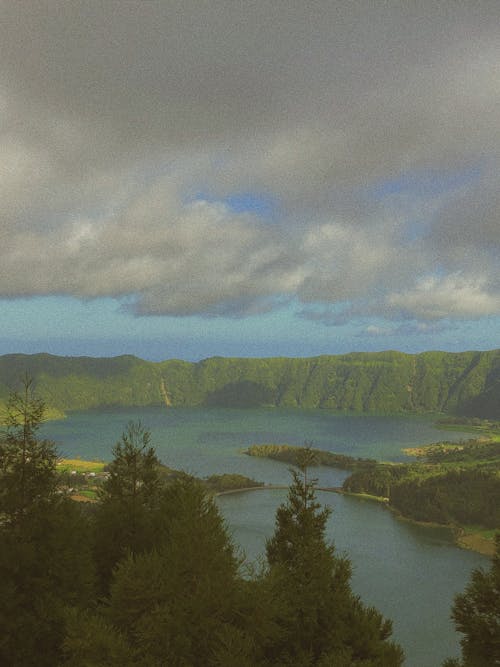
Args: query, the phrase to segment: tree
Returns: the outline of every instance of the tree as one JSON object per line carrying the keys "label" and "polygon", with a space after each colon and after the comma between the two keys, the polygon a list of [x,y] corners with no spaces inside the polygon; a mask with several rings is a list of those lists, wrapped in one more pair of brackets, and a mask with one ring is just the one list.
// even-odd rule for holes
{"label": "tree", "polygon": [[500,665],[500,533],[496,534],[496,548],[490,571],[485,571],[481,568],[473,571],[471,579],[464,592],[456,596],[452,610],[452,616],[457,630],[465,636],[461,639],[462,655],[462,661],[456,660],[449,660],[444,663],[445,667],[494,667]]}
{"label": "tree", "polygon": [[100,496],[100,503],[96,512],[95,551],[98,570],[103,588],[107,589],[113,567],[129,551],[136,553],[147,550],[153,546],[154,537],[153,522],[154,511],[158,506],[160,496],[161,482],[158,470],[159,461],[152,446],[150,433],[140,422],[130,422],[113,449],[114,458],[108,467],[109,476],[103,485]]}
{"label": "tree", "polygon": [[121,439],[117,442],[112,451],[114,458],[108,467],[109,477],[103,487],[101,499],[105,501],[117,501],[128,507],[132,517],[135,510],[142,505],[150,505],[155,501],[160,484],[158,471],[159,461],[151,444],[151,432],[145,428],[140,421],[136,422],[130,421],[122,434]]}
{"label": "tree", "polygon": [[51,441],[37,438],[37,433],[42,423],[45,410],[44,401],[35,396],[33,380],[27,375],[23,382],[21,391],[12,393],[8,398],[4,420],[6,429],[0,444],[0,514],[4,514],[4,521],[21,524],[27,513],[39,503],[42,503],[53,497],[57,489],[57,477],[56,470],[57,456],[55,444]]}
{"label": "tree", "polygon": [[66,621],[66,633],[62,647],[63,660],[61,664],[68,667],[136,667],[137,663],[134,651],[120,632],[97,611],[71,609],[67,614]]}
{"label": "tree", "polygon": [[17,667],[48,667],[58,664],[63,633],[65,610],[68,605],[86,604],[93,596],[93,569],[88,546],[86,521],[76,504],[58,492],[56,467],[57,455],[54,443],[36,438],[45,411],[43,402],[34,395],[32,379],[26,378],[21,392],[11,394],[7,402],[6,421],[7,430],[0,448],[0,587],[0,663]]}
{"label": "tree", "polygon": [[[87,614],[83,619],[83,636],[78,636],[77,624],[73,622],[64,645],[68,664],[97,665],[100,656],[104,664],[115,665],[116,657],[126,646],[134,664],[146,667],[162,666],[167,664],[201,666],[233,664],[236,658],[239,664],[251,667],[256,664],[249,656],[253,647],[252,637],[246,625],[241,581],[238,576],[239,562],[216,505],[199,482],[186,476],[173,481],[162,490],[158,512],[164,521],[157,543],[150,549],[128,554],[118,562],[114,570],[108,598],[100,614]],[[96,628],[100,649],[94,646],[93,628]]]}
{"label": "tree", "polygon": [[398,646],[388,641],[392,631],[391,624],[374,609],[365,607],[352,592],[350,586],[351,567],[347,558],[337,556],[334,547],[325,541],[325,528],[331,510],[320,506],[316,499],[315,490],[316,480],[307,478],[307,467],[311,461],[306,451],[299,463],[302,472],[292,471],[293,478],[286,503],[277,509],[275,533],[266,546],[268,565],[268,583],[272,597],[279,600],[279,615],[276,619],[282,630],[281,639],[266,648],[268,664],[293,665],[319,665],[396,667],[402,664],[403,654]]}
{"label": "tree", "polygon": [[171,484],[165,491],[164,505],[169,517],[167,538],[154,550],[122,561],[117,568],[111,588],[110,612],[118,627],[130,636],[137,638],[151,664],[179,664],[212,665],[211,655],[217,644],[218,633],[227,625],[231,625],[234,618],[237,596],[236,576],[239,564],[217,508],[198,482],[183,478]]}

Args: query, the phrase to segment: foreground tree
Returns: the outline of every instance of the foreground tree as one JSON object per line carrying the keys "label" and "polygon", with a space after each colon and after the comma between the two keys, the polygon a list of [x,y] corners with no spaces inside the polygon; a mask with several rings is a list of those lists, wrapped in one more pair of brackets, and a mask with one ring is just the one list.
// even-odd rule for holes
{"label": "foreground tree", "polygon": [[64,617],[67,606],[87,604],[93,596],[93,568],[90,555],[86,521],[76,504],[58,492],[56,467],[57,455],[54,443],[37,437],[44,413],[44,403],[34,395],[32,379],[26,378],[21,391],[13,393],[8,400],[5,420],[6,430],[0,448],[0,664],[15,667],[51,667],[58,663],[64,628]]}
{"label": "foreground tree", "polygon": [[347,558],[337,556],[333,546],[325,541],[326,524],[330,511],[316,502],[315,481],[307,478],[307,468],[311,460],[306,454],[299,462],[301,473],[294,471],[287,502],[277,510],[275,534],[267,543],[268,581],[272,597],[279,600],[279,614],[276,620],[281,628],[281,639],[270,644],[265,651],[268,664],[292,665],[297,666],[321,665],[377,667],[397,667],[402,664],[403,654],[401,648],[388,640],[392,631],[391,622],[384,619],[374,608],[366,608],[352,592],[350,586],[351,567]]}
{"label": "foreground tree", "polygon": [[462,660],[449,660],[444,663],[444,667],[496,667],[500,665],[500,533],[496,534],[496,548],[490,571],[479,569],[473,571],[471,579],[464,592],[456,596],[452,611],[452,616],[457,630],[465,636],[461,641],[462,653]]}
{"label": "foreground tree", "polygon": [[57,454],[55,445],[52,441],[38,438],[38,431],[43,421],[45,406],[44,401],[35,396],[33,379],[26,376],[19,392],[13,392],[8,399],[3,419],[6,429],[0,441],[0,513],[5,521],[11,524],[21,523],[28,513],[38,505],[51,499],[57,490],[57,476],[56,472]]}
{"label": "foreground tree", "polygon": [[[171,482],[162,492],[160,512],[164,518],[162,537],[152,549],[128,554],[119,561],[113,573],[109,597],[100,612],[80,615],[70,625],[65,644],[66,663],[77,666],[99,664],[120,665],[124,649],[131,664],[151,667],[167,665],[187,665],[203,667],[240,664],[249,667],[257,664],[249,658],[253,645],[245,620],[242,586],[238,574],[239,562],[214,501],[208,497],[202,485],[195,480],[184,477]],[[99,655],[106,656],[107,663],[98,663]],[[101,649],[97,649],[95,643],[96,632]]]}
{"label": "foreground tree", "polygon": [[85,610],[79,610],[71,609],[66,616],[66,633],[62,647],[62,656],[60,665],[66,667],[137,667],[138,663],[136,659],[135,651],[125,638],[102,613],[95,609]]}
{"label": "foreground tree", "polygon": [[118,566],[111,588],[110,613],[118,628],[137,641],[140,648],[141,658],[151,665],[174,664],[213,665],[213,654],[218,643],[219,633],[233,622],[237,605],[237,578],[238,562],[216,506],[197,482],[188,480],[173,482],[168,491],[168,505],[176,510],[171,515],[168,540],[157,550],[124,560]]}
{"label": "foreground tree", "polygon": [[113,449],[113,461],[108,465],[109,476],[103,486],[95,519],[95,551],[98,570],[103,589],[107,591],[113,567],[127,552],[136,553],[150,549],[154,543],[154,517],[159,503],[161,484],[159,473],[159,461],[151,444],[151,433],[139,422],[129,422],[120,439]]}

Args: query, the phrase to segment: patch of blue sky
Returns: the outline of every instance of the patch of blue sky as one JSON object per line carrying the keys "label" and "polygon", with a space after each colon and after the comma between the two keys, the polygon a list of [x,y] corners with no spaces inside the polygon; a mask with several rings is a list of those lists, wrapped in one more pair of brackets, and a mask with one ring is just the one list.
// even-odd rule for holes
{"label": "patch of blue sky", "polygon": [[198,192],[189,197],[188,201],[195,201],[218,202],[225,204],[230,210],[237,214],[247,213],[266,220],[271,221],[275,220],[278,214],[279,209],[278,200],[268,193],[260,192],[249,192],[236,192],[222,198],[218,198],[207,192]]}
{"label": "patch of blue sky", "polygon": [[265,218],[273,218],[277,209],[277,203],[275,199],[269,195],[262,193],[243,192],[239,193],[235,193],[226,198],[225,202],[231,209],[237,213],[247,212]]}
{"label": "patch of blue sky", "polygon": [[482,170],[480,165],[476,164],[455,170],[422,169],[404,173],[394,178],[383,180],[368,187],[365,191],[367,195],[377,199],[383,199],[391,196],[403,194],[429,198],[439,196],[445,193],[456,190],[474,183],[481,177]]}
{"label": "patch of blue sky", "polygon": [[0,301],[0,314],[4,323],[0,340],[0,354],[19,352],[29,353],[42,352],[71,355],[110,356],[121,354],[135,354],[144,358],[158,360],[175,357],[190,360],[196,360],[216,355],[227,356],[308,356],[312,354],[333,353],[330,331],[312,331],[311,323],[295,317],[295,309],[292,304],[247,318],[209,318],[198,316],[177,317],[161,316],[135,317],[128,308],[129,299],[117,300],[106,298],[82,300],[67,296],[44,296]]}

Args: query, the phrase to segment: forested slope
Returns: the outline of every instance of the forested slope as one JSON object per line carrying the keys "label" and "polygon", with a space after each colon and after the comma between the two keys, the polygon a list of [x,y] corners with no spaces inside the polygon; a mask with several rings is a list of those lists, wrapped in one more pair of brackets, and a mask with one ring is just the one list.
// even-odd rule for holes
{"label": "forested slope", "polygon": [[105,406],[140,406],[165,404],[176,406],[214,405],[236,407],[270,406],[324,408],[345,411],[387,413],[414,412],[438,412],[495,418],[500,417],[500,349],[495,351],[454,353],[430,352],[414,355],[397,352],[364,353],[308,358],[228,358],[216,357],[193,363],[173,359],[158,363],[144,361],[132,356],[108,358],[60,357],[45,354],[33,355],[7,355],[0,357],[0,402],[26,372],[35,379],[38,392],[50,407],[65,411]]}

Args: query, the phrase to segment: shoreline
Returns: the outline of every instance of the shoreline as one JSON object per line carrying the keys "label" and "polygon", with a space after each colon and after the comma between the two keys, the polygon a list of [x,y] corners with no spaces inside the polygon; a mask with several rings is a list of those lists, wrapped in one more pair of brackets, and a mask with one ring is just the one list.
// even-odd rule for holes
{"label": "shoreline", "polygon": [[389,498],[368,494],[349,492],[345,491],[341,488],[330,488],[319,488],[316,490],[334,492],[343,495],[379,503],[383,505],[393,514],[395,518],[404,521],[427,528],[445,528],[450,530],[453,537],[454,544],[459,548],[473,551],[489,557],[493,557],[495,550],[495,543],[494,539],[490,539],[482,536],[480,530],[467,532],[467,528],[463,526],[455,524],[444,524],[433,522],[420,521],[404,515],[390,504]]}
{"label": "shoreline", "polygon": [[238,488],[221,491],[213,492],[215,497],[232,494],[238,493],[242,493],[250,491],[263,490],[285,490],[289,488],[289,486],[283,485],[261,485],[259,486],[255,486]]}
{"label": "shoreline", "polygon": [[459,548],[470,550],[489,557],[493,556],[495,552],[495,541],[482,536],[479,531],[472,531],[468,533],[466,527],[455,524],[443,524],[435,522],[430,522],[418,520],[405,516],[398,510],[390,505],[389,498],[380,497],[367,494],[353,493],[341,490],[340,493],[347,496],[357,497],[374,501],[383,504],[393,514],[396,519],[427,528],[445,528],[450,530],[453,537],[454,544]]}
{"label": "shoreline", "polygon": [[454,534],[455,540],[458,546],[461,548],[473,551],[489,557],[493,557],[495,553],[495,543],[494,539],[489,539],[482,536],[481,534],[472,532],[468,534],[463,527],[459,527]]}
{"label": "shoreline", "polygon": [[[473,551],[480,554],[489,557],[493,557],[495,550],[495,541],[484,537],[477,532],[473,532],[467,533],[465,527],[449,524],[442,524],[434,522],[428,522],[416,520],[405,516],[396,509],[390,505],[388,498],[368,494],[348,492],[339,487],[316,487],[317,491],[336,493],[338,494],[378,503],[383,505],[389,509],[396,519],[424,527],[431,528],[444,528],[449,529],[453,537],[453,542],[456,547]],[[215,497],[236,493],[261,490],[285,490],[290,487],[283,485],[265,485],[263,486],[249,487],[238,489],[233,489],[215,493]]]}
{"label": "shoreline", "polygon": [[[495,541],[482,536],[479,530],[475,531],[456,524],[444,524],[421,521],[405,516],[390,504],[389,498],[368,494],[345,491],[342,487],[316,487],[317,491],[339,494],[381,504],[388,508],[396,519],[406,521],[423,527],[446,528],[451,531],[454,543],[458,548],[467,549],[491,558],[494,554],[495,548]],[[272,484],[268,485],[263,485],[237,488],[214,492],[214,497],[260,490],[289,490],[289,485]],[[65,460],[61,458],[59,465],[63,464],[76,466],[80,465],[88,470],[89,463],[95,466],[104,466],[104,462],[98,461],[89,462],[82,459]],[[94,502],[96,501],[77,492],[72,499],[78,502]]]}

